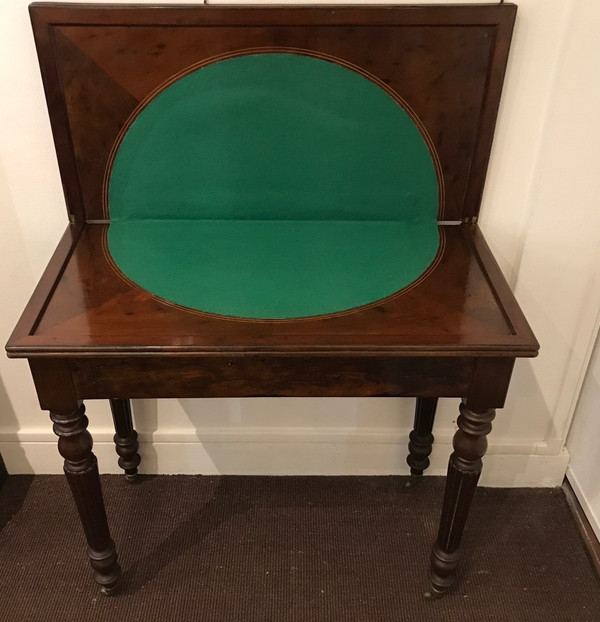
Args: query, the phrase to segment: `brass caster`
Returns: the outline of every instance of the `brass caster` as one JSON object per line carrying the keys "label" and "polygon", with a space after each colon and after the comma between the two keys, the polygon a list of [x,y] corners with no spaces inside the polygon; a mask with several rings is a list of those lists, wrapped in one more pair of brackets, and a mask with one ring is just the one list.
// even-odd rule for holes
{"label": "brass caster", "polygon": [[411,474],[410,478],[404,484],[405,488],[412,488],[414,487],[422,481],[423,476],[421,475],[417,475]]}
{"label": "brass caster", "polygon": [[112,596],[116,594],[119,590],[119,582],[117,582],[107,585],[103,585],[100,587],[100,591],[103,595],[108,596]]}
{"label": "brass caster", "polygon": [[430,591],[425,592],[424,596],[426,600],[436,600],[442,597],[446,592],[438,589],[434,586],[432,586]]}

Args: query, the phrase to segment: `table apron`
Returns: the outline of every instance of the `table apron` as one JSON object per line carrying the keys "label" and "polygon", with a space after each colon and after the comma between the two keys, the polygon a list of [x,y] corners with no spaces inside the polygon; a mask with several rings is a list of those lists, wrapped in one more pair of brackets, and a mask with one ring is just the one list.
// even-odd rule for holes
{"label": "table apron", "polygon": [[477,359],[469,357],[428,358],[328,357],[233,357],[171,358],[160,357],[92,359],[88,358],[73,359],[68,362],[74,388],[79,399],[112,398],[226,397],[298,396],[330,397],[341,396],[433,396],[460,397],[466,395],[470,387]]}

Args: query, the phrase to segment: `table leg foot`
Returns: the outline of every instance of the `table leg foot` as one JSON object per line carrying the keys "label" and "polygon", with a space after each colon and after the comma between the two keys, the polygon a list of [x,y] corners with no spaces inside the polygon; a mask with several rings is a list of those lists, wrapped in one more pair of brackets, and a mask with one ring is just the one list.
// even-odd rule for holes
{"label": "table leg foot", "polygon": [[97,551],[88,546],[88,555],[91,565],[94,570],[94,579],[99,584],[101,593],[108,595],[114,595],[118,590],[120,585],[121,569],[117,562],[117,554],[114,545],[111,539],[108,549],[101,551]]}
{"label": "table leg foot", "polygon": [[417,483],[430,464],[429,457],[431,453],[434,439],[432,433],[438,398],[417,398],[414,419],[414,427],[409,436],[409,438],[407,462],[411,470],[411,479],[406,485],[406,487],[412,487]]}
{"label": "table leg foot", "polygon": [[121,573],[113,541],[110,536],[100,482],[96,458],[92,452],[93,440],[87,429],[88,422],[83,404],[80,404],[75,411],[53,411],[50,415],[54,424],[53,428],[58,437],[58,449],[64,460],[64,471],[76,505],[88,544],[88,554],[94,573],[94,578],[103,591],[114,591]]}
{"label": "table leg foot", "polygon": [[430,576],[434,592],[443,593],[453,584],[460,555],[459,548],[471,503],[482,468],[482,460],[487,448],[486,436],[491,430],[495,413],[494,409],[471,409],[464,401],[460,406],[460,415],[457,421],[459,428],[453,439],[454,451],[450,458],[442,513],[438,535],[431,557]]}
{"label": "table leg foot", "polygon": [[455,551],[451,553],[444,551],[436,541],[430,559],[430,568],[429,575],[431,583],[431,593],[436,597],[440,597],[445,594],[455,581],[456,574],[456,570],[460,556],[459,551]]}
{"label": "table leg foot", "polygon": [[127,481],[131,482],[135,480],[141,460],[138,450],[139,449],[138,436],[133,426],[132,415],[130,401],[126,399],[111,399],[110,404],[115,430],[114,440],[116,452],[119,455],[118,464],[125,471]]}

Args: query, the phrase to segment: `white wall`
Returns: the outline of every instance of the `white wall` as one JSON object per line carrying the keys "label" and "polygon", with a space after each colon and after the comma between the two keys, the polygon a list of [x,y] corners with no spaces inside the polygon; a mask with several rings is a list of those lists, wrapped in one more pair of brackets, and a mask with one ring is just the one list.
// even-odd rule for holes
{"label": "white wall", "polygon": [[583,386],[567,441],[567,446],[571,455],[571,459],[567,472],[568,478],[599,540],[600,538],[600,479],[598,475],[600,468],[600,339],[598,339]]}
{"label": "white wall", "polygon": [[[562,448],[588,358],[600,301],[600,285],[596,274],[600,212],[593,200],[600,126],[596,118],[600,94],[597,61],[600,56],[596,35],[600,21],[600,4],[595,0],[521,0],[508,74],[482,212],[482,226],[543,347],[539,359],[518,362],[507,406],[497,417],[482,481],[490,485],[559,485],[569,456]],[[413,400],[379,399],[260,399],[256,400],[193,400],[135,401],[134,407],[142,440],[143,466],[149,472],[255,473],[406,473],[405,446],[412,421]],[[0,6],[1,74],[5,92],[0,100],[1,135],[0,152],[0,203],[5,225],[0,229],[4,251],[0,284],[7,294],[0,303],[0,340],[5,340],[67,222],[26,10],[27,0],[4,0]],[[60,472],[61,466],[46,414],[39,411],[26,363],[0,358],[0,449],[11,472]],[[116,472],[107,404],[90,402],[88,409],[102,471]],[[444,473],[455,424],[457,401],[445,399],[440,405],[431,473]]]}

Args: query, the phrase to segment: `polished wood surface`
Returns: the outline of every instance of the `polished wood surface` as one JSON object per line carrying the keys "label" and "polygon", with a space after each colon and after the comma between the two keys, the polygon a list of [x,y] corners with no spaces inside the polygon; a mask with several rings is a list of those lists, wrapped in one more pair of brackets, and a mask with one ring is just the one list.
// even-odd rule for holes
{"label": "polished wood surface", "polygon": [[127,481],[135,481],[137,477],[138,467],[141,461],[141,457],[138,453],[139,446],[137,433],[133,426],[132,412],[130,400],[126,399],[110,399],[110,405],[115,431],[114,440],[116,452],[119,455],[118,464],[125,471]]}
{"label": "polished wood surface", "polygon": [[454,451],[450,457],[444,502],[438,535],[432,552],[430,574],[434,593],[441,594],[451,586],[455,578],[455,573],[460,555],[458,551],[468,514],[482,468],[482,459],[487,449],[486,435],[491,432],[493,420],[496,414],[494,409],[472,410],[468,407],[468,401],[460,405],[460,415],[457,420],[458,428],[453,440]]}
{"label": "polished wood surface", "polygon": [[59,438],[58,445],[59,452],[64,459],[64,471],[77,507],[88,544],[88,556],[94,572],[94,578],[105,594],[113,593],[121,573],[114,544],[110,536],[98,474],[98,467],[96,457],[92,452],[93,440],[87,429],[88,423],[84,405],[80,404],[74,411],[51,411],[50,415],[53,422],[53,430]]}
{"label": "polished wood surface", "polygon": [[410,432],[409,438],[407,462],[411,470],[411,480],[414,484],[418,479],[430,465],[429,456],[431,454],[434,438],[432,433],[435,417],[438,399],[436,398],[426,398],[418,397],[416,401],[413,431]]}
{"label": "polished wood surface", "polygon": [[78,225],[72,225],[48,270],[43,282],[52,283],[32,299],[25,313],[27,320],[20,324],[8,344],[9,356],[75,355],[94,356],[116,351],[148,355],[152,353],[187,354],[259,353],[349,355],[377,354],[427,356],[491,355],[534,356],[538,350],[535,339],[504,280],[479,230],[474,226],[443,226],[443,250],[436,264],[417,283],[382,301],[343,313],[298,320],[245,320],[212,315],[183,308],[161,300],[123,278],[104,251],[106,225],[87,225],[79,235]]}
{"label": "polished wood surface", "polygon": [[[82,403],[84,399],[111,399],[120,465],[133,477],[140,462],[128,398],[291,396],[415,396],[419,398],[408,461],[417,478],[427,467],[437,397],[463,397],[439,532],[431,560],[432,595],[444,593],[455,579],[459,546],[479,474],[495,409],[504,406],[515,358],[536,356],[539,346],[476,223],[516,9],[515,5],[444,7],[355,7],[285,8],[155,7],[33,4],[31,14],[70,219],[69,226],[8,343],[8,356],[28,359],[42,409],[50,410],[66,472],[82,522],[95,578],[106,594],[116,590],[120,570],[106,519],[96,463]],[[110,158],[120,131],[134,112],[154,90],[195,63],[236,50],[283,48],[333,55],[372,73],[409,105],[430,138],[442,185],[440,218],[455,224],[440,224],[441,247],[437,259],[417,282],[388,298],[338,314],[296,320],[247,320],[191,311],[160,299],[130,282],[116,268],[105,246],[109,215],[104,202]]]}
{"label": "polished wood surface", "polygon": [[444,190],[440,210],[441,220],[471,220],[478,213],[516,7],[393,7],[375,8],[353,7],[254,8],[232,7],[181,7],[164,9],[112,7],[110,11],[91,6],[48,6],[33,4],[31,12],[63,180],[68,180],[66,192],[69,212],[76,221],[107,218],[103,200],[106,165],[118,133],[137,106],[174,75],[195,64],[220,55],[246,49],[304,49],[333,56],[373,74],[402,98],[424,125],[435,146],[442,172]]}

